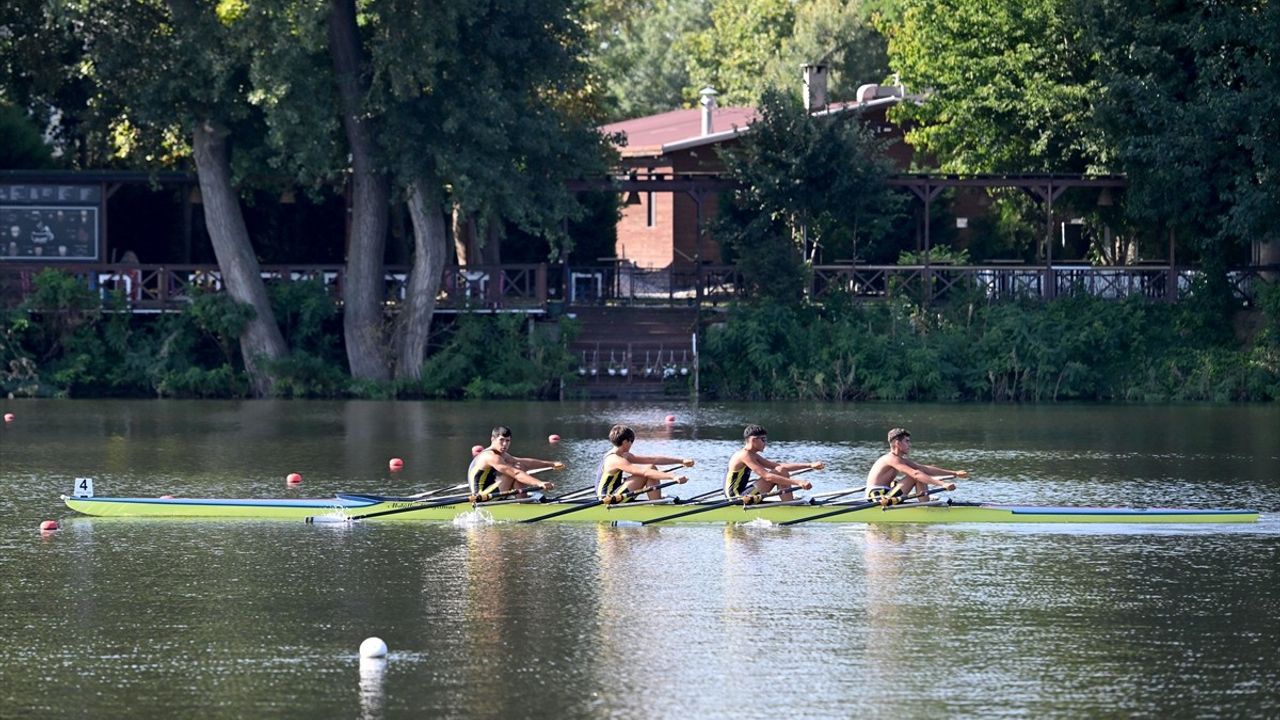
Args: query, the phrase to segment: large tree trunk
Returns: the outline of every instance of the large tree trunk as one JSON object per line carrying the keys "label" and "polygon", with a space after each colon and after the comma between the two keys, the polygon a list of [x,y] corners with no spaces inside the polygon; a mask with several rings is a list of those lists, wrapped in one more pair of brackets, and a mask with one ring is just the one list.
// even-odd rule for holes
{"label": "large tree trunk", "polygon": [[448,250],[445,216],[439,191],[423,181],[417,181],[410,189],[408,201],[414,232],[414,253],[413,264],[408,281],[408,291],[405,306],[400,316],[396,341],[397,354],[396,379],[420,380],[438,292],[440,288],[443,268]]}
{"label": "large tree trunk", "polygon": [[193,151],[204,208],[205,221],[222,277],[225,290],[232,299],[253,307],[255,315],[247,324],[240,338],[242,355],[255,397],[267,397],[272,392],[273,380],[264,367],[264,360],[277,360],[287,356],[287,349],[272,311],[258,262],[252,248],[239,201],[232,186],[228,151],[226,143],[227,131],[206,120],[197,125],[193,133]]}
{"label": "large tree trunk", "polygon": [[334,66],[344,128],[352,158],[352,216],[343,290],[345,343],[352,376],[358,379],[384,381],[390,379],[390,363],[387,357],[382,307],[384,291],[384,257],[388,218],[389,187],[386,175],[378,166],[373,131],[364,107],[365,84],[362,78],[362,52],[358,33],[354,0],[331,0],[329,22],[330,49]]}

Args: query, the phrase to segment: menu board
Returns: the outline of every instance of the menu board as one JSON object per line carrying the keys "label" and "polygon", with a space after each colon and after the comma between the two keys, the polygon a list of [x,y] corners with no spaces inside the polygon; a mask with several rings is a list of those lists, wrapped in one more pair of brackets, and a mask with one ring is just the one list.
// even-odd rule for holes
{"label": "menu board", "polygon": [[96,186],[53,185],[0,185],[0,260],[83,261],[97,261],[101,258],[100,235],[101,188]]}

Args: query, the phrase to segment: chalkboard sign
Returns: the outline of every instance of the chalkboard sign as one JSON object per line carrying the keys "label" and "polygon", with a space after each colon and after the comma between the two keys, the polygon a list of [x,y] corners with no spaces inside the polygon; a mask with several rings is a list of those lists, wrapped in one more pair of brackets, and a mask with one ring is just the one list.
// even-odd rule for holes
{"label": "chalkboard sign", "polygon": [[0,185],[0,260],[81,261],[97,261],[101,259],[100,235],[101,187],[89,185]]}

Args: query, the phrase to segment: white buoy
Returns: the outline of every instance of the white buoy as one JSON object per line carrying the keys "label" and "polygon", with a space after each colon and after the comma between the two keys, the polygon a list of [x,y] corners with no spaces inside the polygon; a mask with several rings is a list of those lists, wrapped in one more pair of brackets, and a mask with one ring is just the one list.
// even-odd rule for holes
{"label": "white buoy", "polygon": [[360,658],[382,658],[386,656],[388,649],[386,643],[378,637],[369,637],[362,642],[359,649]]}

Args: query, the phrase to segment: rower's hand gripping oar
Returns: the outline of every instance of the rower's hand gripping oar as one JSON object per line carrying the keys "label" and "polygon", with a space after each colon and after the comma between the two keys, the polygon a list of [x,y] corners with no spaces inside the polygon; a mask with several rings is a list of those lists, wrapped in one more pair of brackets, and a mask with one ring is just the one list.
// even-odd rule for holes
{"label": "rower's hand gripping oar", "polygon": [[[929,488],[925,493],[913,495],[906,498],[893,498],[891,502],[884,502],[881,498],[847,506],[825,513],[776,523],[780,526],[789,526],[811,521],[823,519],[878,506],[886,507],[898,504],[904,500],[915,499],[928,496],[938,492],[954,490],[954,483],[946,486]],[[960,475],[940,476],[934,479],[949,479]]]}
{"label": "rower's hand gripping oar", "polygon": [[[746,494],[741,496],[673,514],[640,522],[639,525],[647,525],[664,521],[677,519],[737,504],[745,506],[761,501],[764,497],[754,494]],[[789,473],[792,476],[811,471],[816,468],[808,467]],[[770,498],[781,492],[769,493]]]}
{"label": "rower's hand gripping oar", "polygon": [[[615,504],[625,502],[641,494],[654,490],[658,490],[688,481],[686,477],[680,476],[679,478],[654,486],[648,486],[635,490],[629,490],[613,495],[607,495],[603,498],[546,514],[537,517],[521,520],[520,523],[532,523],[557,517],[606,504]],[[671,472],[683,466],[679,465],[662,470],[662,472]]]}

